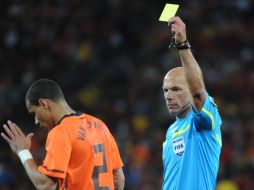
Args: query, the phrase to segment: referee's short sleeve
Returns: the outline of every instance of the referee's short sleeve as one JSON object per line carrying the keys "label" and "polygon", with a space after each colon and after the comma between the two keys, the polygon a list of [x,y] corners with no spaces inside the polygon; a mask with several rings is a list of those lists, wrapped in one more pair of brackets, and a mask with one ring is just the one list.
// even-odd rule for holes
{"label": "referee's short sleeve", "polygon": [[221,124],[221,119],[218,112],[217,106],[214,102],[213,98],[209,96],[207,92],[206,93],[206,98],[203,106],[200,112],[196,113],[193,117],[193,121],[196,127],[197,132],[198,131],[207,130],[213,130],[220,126]]}

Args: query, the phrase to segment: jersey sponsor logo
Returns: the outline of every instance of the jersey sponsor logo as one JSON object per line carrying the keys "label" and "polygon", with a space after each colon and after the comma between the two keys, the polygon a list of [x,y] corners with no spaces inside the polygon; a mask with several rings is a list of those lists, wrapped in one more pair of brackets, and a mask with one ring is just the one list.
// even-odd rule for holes
{"label": "jersey sponsor logo", "polygon": [[185,149],[184,138],[182,137],[178,137],[180,138],[173,139],[172,142],[173,150],[176,155],[181,156],[183,155]]}

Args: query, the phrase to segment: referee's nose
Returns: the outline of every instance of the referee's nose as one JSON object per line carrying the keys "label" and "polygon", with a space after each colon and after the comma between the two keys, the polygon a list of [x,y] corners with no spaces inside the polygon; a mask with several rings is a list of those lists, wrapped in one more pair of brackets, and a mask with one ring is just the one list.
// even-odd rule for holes
{"label": "referee's nose", "polygon": [[168,101],[173,100],[174,96],[174,93],[170,90],[168,90],[165,95],[166,100]]}

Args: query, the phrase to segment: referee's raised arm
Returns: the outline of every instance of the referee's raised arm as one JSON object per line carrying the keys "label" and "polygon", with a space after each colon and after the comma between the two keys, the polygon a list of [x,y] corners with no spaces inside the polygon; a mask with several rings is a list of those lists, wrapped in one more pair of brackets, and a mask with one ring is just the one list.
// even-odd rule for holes
{"label": "referee's raised arm", "polygon": [[176,46],[179,51],[180,56],[183,68],[184,68],[185,74],[186,79],[190,89],[191,94],[193,98],[192,100],[192,104],[197,112],[201,110],[206,98],[205,91],[205,87],[201,69],[200,68],[191,51],[189,41],[187,40],[186,29],[185,23],[178,17],[173,17],[168,21],[168,25],[171,26],[171,31],[174,36],[175,40]]}

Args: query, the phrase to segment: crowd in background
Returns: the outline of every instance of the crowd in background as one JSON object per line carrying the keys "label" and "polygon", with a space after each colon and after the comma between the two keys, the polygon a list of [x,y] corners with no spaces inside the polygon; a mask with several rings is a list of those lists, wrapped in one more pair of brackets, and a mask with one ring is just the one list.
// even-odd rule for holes
{"label": "crowd in background", "polygon": [[[125,190],[157,190],[161,189],[163,174],[161,152],[167,128],[175,120],[168,115],[163,97],[162,86],[163,77],[169,69],[180,65],[178,52],[169,50],[170,37],[169,28],[166,23],[159,22],[158,19],[166,1],[138,0],[101,0],[97,1],[87,0],[30,0],[26,1],[18,0],[1,0],[0,7],[0,126],[9,119],[16,122],[26,133],[34,131],[32,150],[35,159],[40,164],[45,154],[44,146],[47,132],[34,125],[33,117],[28,114],[25,107],[24,97],[27,89],[34,80],[40,78],[49,78],[57,81],[62,87],[68,101],[73,109],[100,117],[109,127],[115,137],[123,159],[126,181]],[[254,50],[254,0],[188,0],[180,3],[180,8],[177,13],[186,23],[188,38],[192,46],[192,50],[202,69],[207,91],[215,100],[223,120],[222,128],[223,142],[218,179],[218,190],[254,190]],[[34,189],[23,168],[17,156],[13,154],[5,141],[0,139],[0,190],[30,190]],[[172,3],[180,1],[169,1]]]}

